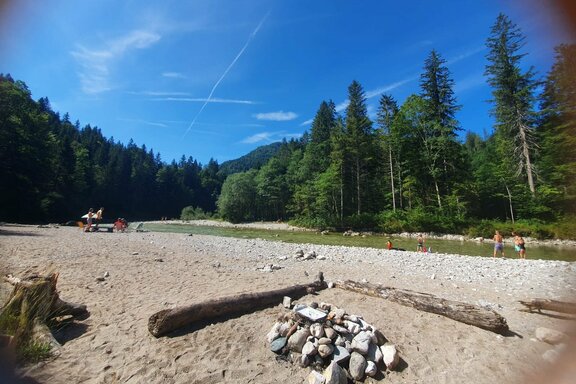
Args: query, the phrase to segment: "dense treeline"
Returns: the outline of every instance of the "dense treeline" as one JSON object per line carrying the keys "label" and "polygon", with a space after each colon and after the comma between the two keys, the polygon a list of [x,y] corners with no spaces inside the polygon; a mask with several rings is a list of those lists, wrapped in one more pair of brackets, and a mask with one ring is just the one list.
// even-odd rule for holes
{"label": "dense treeline", "polygon": [[486,80],[492,88],[492,112],[495,122],[493,133],[483,136],[470,132],[461,140],[463,128],[456,118],[459,108],[450,71],[440,53],[432,50],[424,62],[419,93],[409,96],[400,106],[391,94],[382,94],[374,122],[369,118],[364,89],[356,80],[348,87],[348,104],[343,114],[337,113],[333,101],[322,101],[310,129],[302,138],[263,147],[237,160],[219,165],[214,159],[204,166],[191,157],[165,163],[153,151],[130,142],[126,145],[104,137],[98,128],[71,122],[69,117],[52,111],[47,97],[34,101],[25,83],[0,74],[0,220],[37,223],[75,220],[89,208],[105,207],[107,219],[123,216],[131,220],[181,216],[185,218],[214,213],[233,222],[257,220],[292,220],[305,226],[368,229],[387,231],[437,231],[489,235],[496,224],[500,230],[527,229],[538,237],[573,235],[575,229],[576,184],[576,45],[559,45],[555,63],[544,79],[537,79],[533,69],[524,70],[523,35],[505,15],[498,16],[487,42]]}
{"label": "dense treeline", "polygon": [[495,122],[493,133],[484,137],[468,131],[463,143],[459,139],[460,125],[455,116],[460,108],[454,93],[454,82],[441,54],[433,50],[426,59],[420,81],[420,93],[409,96],[400,107],[391,95],[381,95],[376,121],[371,121],[367,112],[366,98],[361,85],[355,80],[348,88],[348,105],[343,115],[337,114],[333,101],[322,102],[313,121],[310,133],[304,135],[302,142],[287,145],[262,168],[232,175],[224,182],[218,204],[220,214],[231,221],[292,219],[302,224],[318,227],[350,227],[376,229],[392,232],[407,230],[426,230],[461,233],[474,224],[489,235],[492,227],[481,220],[506,221],[517,228],[529,220],[536,236],[566,235],[569,230],[556,230],[560,225],[546,227],[541,223],[574,223],[573,217],[567,217],[575,209],[576,142],[575,121],[576,105],[576,45],[563,45],[557,48],[556,63],[543,81],[535,78],[535,70],[522,70],[524,36],[506,15],[499,15],[487,41],[488,52],[485,76],[492,89],[492,112]]}
{"label": "dense treeline", "polygon": [[203,166],[190,157],[166,164],[160,160],[160,156],[144,146],[138,147],[131,141],[127,146],[102,136],[100,129],[87,125],[81,128],[79,121],[72,125],[67,114],[62,117],[51,110],[48,99],[32,100],[30,92],[22,81],[14,81],[10,75],[0,75],[0,195],[0,220],[16,222],[54,222],[76,220],[90,208],[105,207],[105,215],[109,220],[122,216],[131,219],[157,219],[161,217],[179,217],[183,206],[193,206],[205,211],[213,211],[223,180],[218,163],[213,160]]}

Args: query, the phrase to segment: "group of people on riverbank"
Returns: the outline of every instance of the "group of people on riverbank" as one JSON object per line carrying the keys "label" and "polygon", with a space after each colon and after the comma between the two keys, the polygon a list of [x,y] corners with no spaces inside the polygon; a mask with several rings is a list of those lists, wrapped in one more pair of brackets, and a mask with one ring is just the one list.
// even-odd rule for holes
{"label": "group of people on riverbank", "polygon": [[[87,223],[84,229],[85,232],[97,231],[98,230],[98,226],[102,220],[104,209],[102,206],[95,214],[93,208],[90,208],[86,216],[87,222]],[[95,224],[93,228],[93,225],[93,224],[95,220]]]}
{"label": "group of people on riverbank", "polygon": [[[525,242],[522,236],[515,232],[511,232],[514,237],[514,246],[515,250],[520,258],[525,259],[526,257],[526,253]],[[501,256],[505,258],[504,249],[504,245],[503,243],[504,239],[498,230],[496,230],[493,238],[494,244],[494,248],[493,257],[496,257],[497,253],[500,252]]]}

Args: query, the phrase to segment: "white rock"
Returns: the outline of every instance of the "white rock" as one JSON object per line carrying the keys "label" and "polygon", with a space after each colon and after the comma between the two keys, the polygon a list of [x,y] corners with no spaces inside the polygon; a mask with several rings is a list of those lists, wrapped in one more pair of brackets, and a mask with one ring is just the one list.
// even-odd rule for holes
{"label": "white rock", "polygon": [[319,338],[323,337],[324,335],[324,329],[321,323],[314,323],[310,325],[310,332],[314,337]]}
{"label": "white rock", "polygon": [[322,357],[324,358],[328,356],[333,353],[334,347],[330,344],[323,344],[318,346],[318,354]]}
{"label": "white rock", "polygon": [[290,297],[286,296],[284,296],[283,301],[283,305],[284,307],[289,309],[291,307],[292,299]]}
{"label": "white rock", "polygon": [[383,356],[381,350],[376,344],[371,342],[367,353],[366,355],[366,359],[373,362],[377,364],[381,361],[383,360]]}
{"label": "white rock", "polygon": [[307,381],[308,384],[325,384],[326,382],[326,380],[324,376],[318,372],[313,370],[312,370],[308,376]]}
{"label": "white rock", "polygon": [[324,330],[325,336],[333,340],[337,335],[337,333],[333,328],[329,327],[325,327]]}
{"label": "white rock", "polygon": [[364,357],[360,354],[356,352],[352,352],[351,355],[349,365],[349,372],[352,378],[356,380],[362,380],[365,376],[365,372],[367,363]]}
{"label": "white rock", "polygon": [[324,370],[323,375],[326,380],[325,384],[347,384],[347,376],[343,368],[336,363],[332,361],[329,366]]}
{"label": "white rock", "polygon": [[289,349],[295,352],[301,353],[302,352],[302,348],[306,342],[307,337],[310,335],[308,328],[304,328],[297,331],[293,334],[292,334],[288,340],[287,344]]}
{"label": "white rock", "polygon": [[386,344],[382,346],[380,346],[383,357],[384,364],[386,365],[387,369],[392,370],[396,367],[399,362],[400,358],[395,346],[396,345],[390,344]]}
{"label": "white rock", "polygon": [[302,349],[302,354],[305,355],[311,355],[309,356],[315,355],[318,351],[316,348],[316,347],[313,342],[307,341],[304,345]]}
{"label": "white rock", "polygon": [[367,376],[374,377],[378,371],[376,364],[372,361],[367,361],[367,364],[365,369],[365,373]]}
{"label": "white rock", "polygon": [[369,333],[363,331],[361,332],[360,332],[353,338],[351,346],[352,350],[357,352],[365,356],[368,352],[370,345],[371,338]]}
{"label": "white rock", "polygon": [[268,334],[266,336],[267,341],[270,343],[275,339],[280,336],[280,332],[279,331],[281,324],[280,322],[276,322],[272,327]]}

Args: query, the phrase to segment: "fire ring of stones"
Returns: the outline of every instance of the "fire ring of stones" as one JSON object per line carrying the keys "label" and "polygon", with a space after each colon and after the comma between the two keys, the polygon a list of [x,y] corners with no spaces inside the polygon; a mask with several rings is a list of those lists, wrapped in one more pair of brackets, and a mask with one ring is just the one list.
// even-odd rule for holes
{"label": "fire ring of stones", "polygon": [[[301,367],[313,367],[307,382],[315,384],[347,383],[349,379],[363,381],[367,376],[374,377],[380,372],[394,370],[397,366],[400,359],[395,346],[387,341],[383,334],[375,327],[364,320],[361,316],[350,314],[343,309],[327,303],[317,303],[313,302],[308,305],[298,304],[290,311],[280,316],[267,335],[267,340],[272,351],[288,360],[297,361]],[[290,298],[285,297],[284,306],[288,308],[292,305]]]}

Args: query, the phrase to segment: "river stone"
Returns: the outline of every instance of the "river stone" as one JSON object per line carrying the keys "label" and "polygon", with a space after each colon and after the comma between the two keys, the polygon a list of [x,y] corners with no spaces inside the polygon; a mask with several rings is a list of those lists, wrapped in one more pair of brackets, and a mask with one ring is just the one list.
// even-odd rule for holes
{"label": "river stone", "polygon": [[382,361],[383,357],[382,353],[380,349],[377,345],[372,342],[371,342],[369,346],[368,353],[367,351],[366,358],[367,360],[376,363],[376,364]]}
{"label": "river stone", "polygon": [[333,361],[324,371],[323,374],[326,380],[325,384],[347,384],[348,380],[347,381],[347,376],[345,370]]}
{"label": "river stone", "polygon": [[353,379],[357,380],[361,380],[364,378],[366,369],[367,363],[365,359],[362,355],[357,352],[352,352],[350,357],[349,368],[349,372]]}
{"label": "river stone", "polygon": [[350,353],[344,347],[340,346],[336,346],[334,349],[333,354],[333,358],[332,360],[337,363],[345,363],[350,357]]}
{"label": "river stone", "polygon": [[283,349],[287,342],[287,341],[286,337],[279,337],[271,342],[270,347],[271,351],[275,352],[276,353],[280,353],[282,349]]}
{"label": "river stone", "polygon": [[324,335],[324,329],[321,323],[312,323],[314,324],[310,325],[310,332],[314,337],[319,338],[323,337]]}
{"label": "river stone", "polygon": [[280,326],[278,331],[280,335],[280,336],[284,337],[288,335],[287,334],[291,327],[291,324],[288,322],[282,322]]}
{"label": "river stone", "polygon": [[367,355],[369,348],[371,339],[370,334],[364,331],[360,331],[353,339],[351,345],[352,350],[353,350],[363,355]]}
{"label": "river stone", "polygon": [[295,352],[301,353],[303,345],[306,343],[306,340],[309,335],[309,331],[306,327],[297,331],[289,337],[287,344],[289,349]]}
{"label": "river stone", "polygon": [[378,371],[376,364],[372,361],[367,361],[367,364],[365,369],[365,373],[367,376],[374,377]]}
{"label": "river stone", "polygon": [[268,342],[270,343],[280,335],[279,328],[280,330],[281,324],[280,322],[276,322],[272,327],[268,334],[266,336]]}
{"label": "river stone", "polygon": [[345,345],[345,340],[342,336],[338,335],[335,340],[334,343],[336,346],[340,346],[344,347]]}
{"label": "river stone", "polygon": [[383,359],[385,366],[386,364],[387,369],[392,370],[396,367],[399,362],[399,356],[396,349],[395,345],[388,343],[380,347],[383,355]]}
{"label": "river stone", "polygon": [[344,309],[340,308],[335,311],[335,319],[342,319],[343,317],[346,313]]}
{"label": "river stone", "polygon": [[324,330],[326,337],[331,338],[329,339],[334,339],[337,335],[337,333],[333,328],[329,327],[325,327]]}
{"label": "river stone", "polygon": [[328,356],[333,353],[334,348],[331,344],[325,345],[327,344],[323,344],[318,346],[318,354],[322,357],[324,358]]}
{"label": "river stone", "polygon": [[318,352],[316,347],[313,342],[307,341],[302,348],[302,354],[305,355],[314,355]]}
{"label": "river stone", "polygon": [[344,324],[347,328],[349,332],[356,335],[357,334],[360,332],[360,325],[351,321],[344,321]]}
{"label": "river stone", "polygon": [[347,334],[349,333],[348,329],[339,325],[335,324],[334,323],[333,328],[334,330],[341,334]]}
{"label": "river stone", "polygon": [[283,306],[288,309],[290,308],[292,303],[292,299],[290,297],[286,296],[284,296],[283,299]]}
{"label": "river stone", "polygon": [[309,384],[324,384],[326,383],[326,379],[323,375],[316,371],[312,370],[308,376],[307,379],[306,383]]}
{"label": "river stone", "polygon": [[303,368],[305,368],[309,366],[310,364],[310,357],[307,355],[304,354],[300,356],[299,361],[299,365]]}
{"label": "river stone", "polygon": [[318,344],[321,345],[331,344],[332,342],[331,338],[323,337],[319,339],[318,340]]}

